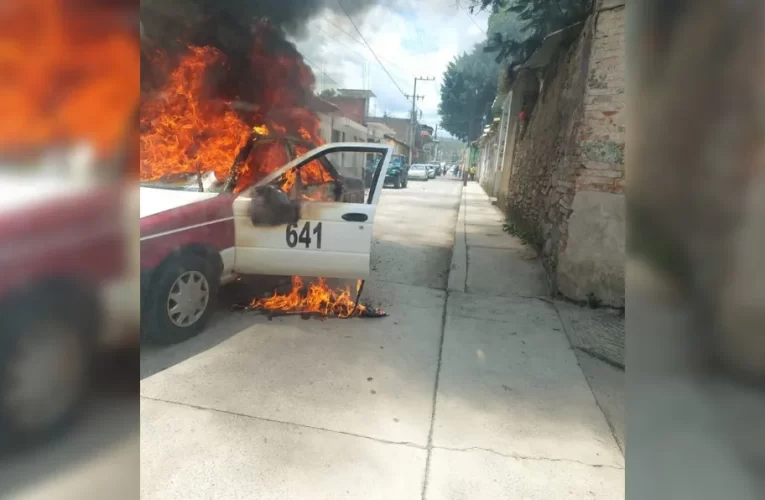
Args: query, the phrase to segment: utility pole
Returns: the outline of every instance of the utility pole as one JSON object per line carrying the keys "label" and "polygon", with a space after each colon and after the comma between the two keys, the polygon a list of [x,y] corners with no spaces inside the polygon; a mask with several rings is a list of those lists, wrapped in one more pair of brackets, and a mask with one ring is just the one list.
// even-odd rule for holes
{"label": "utility pole", "polygon": [[412,99],[412,110],[410,120],[410,134],[409,161],[409,165],[411,165],[413,152],[416,142],[415,128],[416,116],[416,101],[424,99],[424,96],[417,95],[417,81],[435,81],[435,77],[414,77],[414,89],[412,95],[406,95],[406,97]]}

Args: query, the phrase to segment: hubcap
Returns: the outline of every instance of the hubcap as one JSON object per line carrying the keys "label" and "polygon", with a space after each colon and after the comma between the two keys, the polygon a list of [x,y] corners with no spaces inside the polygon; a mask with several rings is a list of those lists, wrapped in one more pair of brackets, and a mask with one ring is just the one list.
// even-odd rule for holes
{"label": "hubcap", "polygon": [[42,430],[52,425],[68,411],[77,398],[85,376],[85,362],[82,341],[73,327],[52,322],[42,322],[35,330],[25,333],[16,346],[15,355],[8,365],[9,387],[4,401],[6,409],[17,426],[24,431]]}
{"label": "hubcap", "polygon": [[208,282],[204,275],[197,271],[187,271],[179,276],[171,288],[167,301],[167,312],[170,319],[176,326],[185,328],[190,326],[197,322],[204,313],[208,305],[210,294]]}

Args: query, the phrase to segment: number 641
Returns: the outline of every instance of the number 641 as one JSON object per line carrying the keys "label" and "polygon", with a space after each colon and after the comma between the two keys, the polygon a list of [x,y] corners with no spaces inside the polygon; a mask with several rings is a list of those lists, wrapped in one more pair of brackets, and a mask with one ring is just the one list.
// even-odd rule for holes
{"label": "number 641", "polygon": [[286,228],[286,242],[289,248],[294,248],[300,243],[305,245],[305,248],[310,248],[311,244],[314,240],[312,234],[315,238],[316,243],[315,248],[317,249],[321,249],[322,236],[322,222],[318,222],[311,231],[311,222],[307,221],[303,225],[299,233],[298,232],[298,224],[289,224]]}

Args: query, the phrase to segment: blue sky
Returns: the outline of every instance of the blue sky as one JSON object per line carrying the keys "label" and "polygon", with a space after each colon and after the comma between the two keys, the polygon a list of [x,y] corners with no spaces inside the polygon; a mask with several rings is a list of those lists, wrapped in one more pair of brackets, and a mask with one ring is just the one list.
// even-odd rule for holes
{"label": "blue sky", "polygon": [[468,50],[485,38],[488,14],[482,13],[471,16],[464,7],[459,8],[455,0],[432,0],[425,2],[414,0],[400,0],[393,6],[376,6],[361,16],[354,17],[354,21],[395,82],[391,81],[364,43],[347,17],[329,12],[312,20],[308,26],[308,37],[294,41],[316,74],[319,89],[335,87],[348,88],[368,88],[377,95],[371,110],[379,115],[386,111],[390,116],[406,117],[412,104],[400,92],[412,94],[414,76],[435,77],[435,82],[419,82],[417,93],[425,97],[416,104],[422,112],[422,122],[435,127],[439,120],[437,112],[440,84],[447,65],[456,55]]}

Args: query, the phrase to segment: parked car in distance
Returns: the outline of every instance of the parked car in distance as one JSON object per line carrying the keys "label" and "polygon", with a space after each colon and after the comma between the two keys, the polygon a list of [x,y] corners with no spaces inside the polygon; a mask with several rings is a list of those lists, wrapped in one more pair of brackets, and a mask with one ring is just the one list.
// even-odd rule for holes
{"label": "parked car in distance", "polygon": [[385,177],[384,184],[392,184],[397,189],[407,187],[408,175],[409,167],[407,158],[405,156],[398,154],[392,154]]}
{"label": "parked car in distance", "polygon": [[409,172],[409,178],[413,180],[420,180],[427,181],[429,178],[429,169],[427,165],[421,164],[415,164],[410,167]]}

